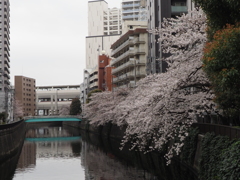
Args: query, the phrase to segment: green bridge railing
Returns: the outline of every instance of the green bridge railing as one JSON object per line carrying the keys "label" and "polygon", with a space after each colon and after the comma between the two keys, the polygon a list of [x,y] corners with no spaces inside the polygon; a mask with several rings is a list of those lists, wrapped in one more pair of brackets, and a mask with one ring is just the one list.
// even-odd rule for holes
{"label": "green bridge railing", "polygon": [[57,122],[62,121],[81,121],[81,119],[82,121],[81,116],[29,116],[24,118],[25,122],[54,122],[59,121]]}

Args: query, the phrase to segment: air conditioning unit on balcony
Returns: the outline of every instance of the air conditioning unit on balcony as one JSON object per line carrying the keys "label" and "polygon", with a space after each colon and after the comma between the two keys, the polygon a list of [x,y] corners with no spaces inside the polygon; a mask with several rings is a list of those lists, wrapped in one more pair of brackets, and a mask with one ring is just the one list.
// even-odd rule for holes
{"label": "air conditioning unit on balcony", "polygon": [[134,88],[135,86],[135,81],[130,81],[129,86],[129,87]]}

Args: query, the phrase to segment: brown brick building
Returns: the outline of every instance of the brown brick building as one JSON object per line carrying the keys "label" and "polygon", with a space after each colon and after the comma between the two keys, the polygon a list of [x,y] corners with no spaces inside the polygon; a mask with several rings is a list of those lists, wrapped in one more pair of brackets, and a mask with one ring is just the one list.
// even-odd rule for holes
{"label": "brown brick building", "polygon": [[111,58],[108,56],[104,54],[100,55],[99,54],[98,71],[98,89],[101,89],[103,91],[107,90],[108,91],[112,91],[112,77],[113,79],[112,72],[112,68],[110,65]]}
{"label": "brown brick building", "polygon": [[24,116],[33,116],[35,115],[36,103],[36,92],[35,87],[36,89],[35,83],[35,79],[22,76],[15,76],[15,99],[20,101],[21,102],[23,106]]}

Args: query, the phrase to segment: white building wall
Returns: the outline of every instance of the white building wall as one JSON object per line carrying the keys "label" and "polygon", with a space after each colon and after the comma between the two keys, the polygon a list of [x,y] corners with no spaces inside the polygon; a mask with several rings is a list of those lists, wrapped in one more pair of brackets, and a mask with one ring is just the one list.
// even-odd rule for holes
{"label": "white building wall", "polygon": [[111,51],[110,46],[121,36],[119,35],[112,35],[110,36],[88,36],[86,39],[86,68],[89,69],[95,68],[98,64],[98,57],[104,49],[106,55],[111,55]]}
{"label": "white building wall", "polygon": [[108,11],[108,5],[106,1],[102,0],[98,1],[89,1],[88,4],[88,35],[91,36],[103,35],[104,33],[104,27],[103,23],[104,17],[104,11]]}

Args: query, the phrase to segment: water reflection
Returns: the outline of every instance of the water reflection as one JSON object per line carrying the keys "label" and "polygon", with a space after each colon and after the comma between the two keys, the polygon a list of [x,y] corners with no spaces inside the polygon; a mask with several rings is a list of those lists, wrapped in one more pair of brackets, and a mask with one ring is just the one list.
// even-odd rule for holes
{"label": "water reflection", "polygon": [[89,133],[82,132],[82,152],[81,154],[82,164],[85,168],[85,179],[88,180],[127,180],[193,180],[197,180],[197,176],[188,168],[179,162],[173,160],[172,164],[170,166],[166,166],[166,161],[163,156],[157,152],[150,153],[146,154],[141,153],[137,151],[129,151],[130,146],[128,145],[122,150],[119,149],[121,141],[116,139],[110,139],[99,136]]}
{"label": "water reflection", "polygon": [[128,164],[129,163],[120,162],[116,156],[111,153],[104,152],[100,149],[95,146],[83,141],[82,144],[82,164],[85,168],[85,180],[157,180],[157,177],[156,177],[145,171],[137,168]]}
{"label": "water reflection", "polygon": [[22,179],[20,180],[40,179],[38,180],[47,179],[49,180],[54,179],[73,179],[84,179],[84,171],[81,167],[80,157],[81,149],[81,138],[79,134],[75,134],[69,128],[63,127],[49,127],[45,126],[45,127],[32,128],[27,130],[25,140],[19,160],[15,175],[13,179],[15,180]]}

